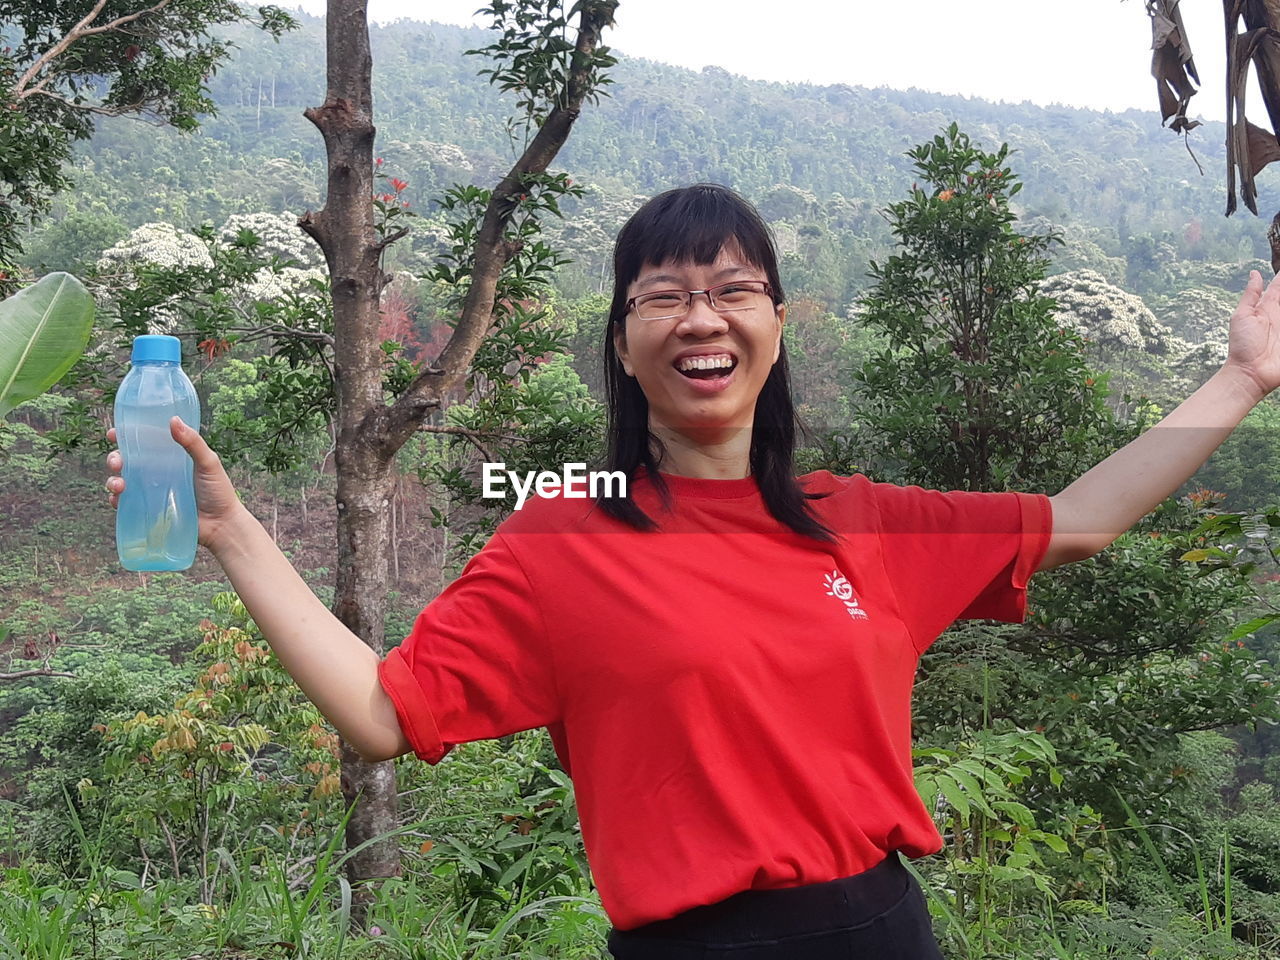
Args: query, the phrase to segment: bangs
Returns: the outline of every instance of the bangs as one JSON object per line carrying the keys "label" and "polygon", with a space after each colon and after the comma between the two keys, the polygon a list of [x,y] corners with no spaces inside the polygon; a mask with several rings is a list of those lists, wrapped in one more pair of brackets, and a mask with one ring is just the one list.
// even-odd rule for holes
{"label": "bangs", "polygon": [[703,265],[714,263],[723,247],[734,248],[748,264],[764,270],[774,291],[774,301],[779,304],[783,299],[773,239],[768,227],[753,206],[733,191],[715,184],[700,184],[660,194],[641,207],[620,231],[614,254],[615,311],[624,298],[625,290],[646,265],[656,266],[668,262],[688,263]]}

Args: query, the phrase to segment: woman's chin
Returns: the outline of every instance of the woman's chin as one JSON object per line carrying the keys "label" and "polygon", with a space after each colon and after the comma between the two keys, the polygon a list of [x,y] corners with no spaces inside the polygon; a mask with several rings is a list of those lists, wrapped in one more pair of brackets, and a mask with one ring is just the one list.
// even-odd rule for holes
{"label": "woman's chin", "polygon": [[710,411],[700,414],[686,411],[682,416],[653,422],[650,427],[660,435],[666,433],[679,435],[694,445],[719,445],[731,440],[737,435],[745,432],[749,437],[752,427],[751,418],[727,417]]}

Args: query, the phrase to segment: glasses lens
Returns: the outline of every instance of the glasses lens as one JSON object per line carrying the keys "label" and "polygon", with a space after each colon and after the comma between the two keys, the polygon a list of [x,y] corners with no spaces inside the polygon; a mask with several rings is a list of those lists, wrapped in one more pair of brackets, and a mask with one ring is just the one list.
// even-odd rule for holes
{"label": "glasses lens", "polygon": [[636,298],[635,305],[637,315],[643,319],[664,319],[683,314],[686,310],[688,305],[688,295],[679,291],[661,291]]}
{"label": "glasses lens", "polygon": [[743,309],[756,303],[760,295],[764,292],[765,283],[757,281],[742,281],[716,288],[713,292],[715,304],[720,309]]}

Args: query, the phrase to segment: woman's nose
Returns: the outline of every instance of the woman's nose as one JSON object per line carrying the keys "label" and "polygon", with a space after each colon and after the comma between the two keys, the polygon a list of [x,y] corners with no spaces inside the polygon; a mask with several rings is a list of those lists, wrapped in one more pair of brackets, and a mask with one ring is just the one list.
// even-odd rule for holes
{"label": "woman's nose", "polygon": [[680,332],[704,336],[710,333],[721,332],[728,328],[727,320],[723,315],[712,308],[708,294],[704,291],[692,297],[687,313],[680,319]]}

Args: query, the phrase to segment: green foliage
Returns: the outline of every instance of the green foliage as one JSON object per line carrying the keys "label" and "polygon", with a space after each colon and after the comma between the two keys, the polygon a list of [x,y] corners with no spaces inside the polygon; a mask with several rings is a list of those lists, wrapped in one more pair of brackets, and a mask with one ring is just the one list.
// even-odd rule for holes
{"label": "green foliage", "polygon": [[233,595],[222,594],[213,603],[224,617],[241,625],[220,627],[205,620],[205,638],[194,653],[205,665],[193,688],[177,697],[170,708],[155,714],[144,712],[94,725],[105,753],[100,781],[84,778],[77,785],[80,802],[108,824],[112,835],[132,838],[132,843],[151,847],[175,881],[192,871],[200,881],[201,902],[212,903],[222,864],[218,851],[242,850],[259,823],[273,823],[281,836],[313,833],[307,818],[319,817],[339,794],[337,738],[279,665]]}
{"label": "green foliage", "polygon": [[[47,210],[53,197],[72,184],[63,165],[72,158],[72,145],[93,135],[95,115],[143,117],[187,132],[196,128],[201,114],[212,113],[215,107],[206,85],[213,72],[230,56],[230,43],[214,35],[215,27],[241,22],[254,23],[276,38],[295,24],[280,8],[265,6],[252,13],[231,0],[184,0],[143,9],[120,0],[95,5],[86,0],[55,1],[7,0],[0,4],[0,22],[6,23],[10,45],[0,50],[0,178],[7,186],[8,201],[0,206],[0,264],[12,264],[21,253],[20,229]],[[0,290],[10,292],[12,279],[0,276]]]}
{"label": "green foliage", "polygon": [[862,302],[864,323],[885,335],[889,344],[856,373],[860,420],[877,439],[877,465],[886,477],[947,489],[994,490],[1053,483],[1075,475],[1091,462],[1099,436],[1110,428],[1101,388],[1080,359],[1077,337],[1053,320],[1054,302],[1037,292],[1048,263],[1045,253],[1056,236],[1019,234],[1010,201],[1022,186],[1005,161],[1010,151],[1006,144],[993,154],[980,150],[953,123],[944,134],[908,152],[925,187],[915,184],[909,198],[888,207],[888,221],[900,248],[884,262],[870,265],[875,284]]}
{"label": "green foliage", "polygon": [[[1280,721],[1276,670],[1245,638],[1274,619],[1260,610],[1252,581],[1270,543],[1270,519],[1216,516],[1212,495],[1196,494],[1162,509],[1098,556],[1035,578],[1027,626],[958,625],[922,657],[916,703],[923,789],[942,814],[948,862],[935,884],[934,905],[952,949],[965,956],[1023,956],[1052,937],[1064,957],[1089,900],[1104,899],[1101,918],[1123,927],[1125,911],[1150,909],[1119,875],[1136,870],[1134,848],[1105,839],[1129,819],[1115,792],[1146,817],[1190,832],[1209,805],[1189,775],[1187,732]],[[1130,423],[1116,423],[1105,406],[1101,380],[1084,365],[1080,335],[1063,328],[1041,286],[1052,232],[1021,235],[1010,203],[1019,183],[1005,163],[1007,146],[992,155],[979,150],[955,126],[910,153],[919,179],[908,200],[890,206],[889,221],[901,248],[872,271],[877,284],[862,303],[863,320],[889,342],[857,375],[859,429],[829,439],[824,454],[858,459],[889,479],[947,489],[1059,489],[1159,412],[1138,406]],[[1161,905],[1166,921],[1185,925],[1191,912],[1208,910],[1204,899],[1182,895],[1197,889],[1195,857],[1167,858],[1180,895]],[[1181,940],[1134,934],[1137,950],[1187,948],[1196,926]],[[1020,744],[1036,744],[1041,756],[1001,786]],[[1038,902],[1064,918],[1049,929],[1027,922]],[[968,744],[979,744],[995,765],[973,761]],[[1239,884],[1238,896],[1266,897],[1267,892]],[[1221,890],[1208,905],[1221,912]],[[1113,311],[1090,322],[1113,322]]]}
{"label": "green foliage", "polygon": [[14,407],[45,392],[69,370],[83,352],[93,326],[94,302],[80,282],[66,273],[51,274],[0,303],[0,418]]}
{"label": "green foliage", "polygon": [[49,218],[27,243],[22,263],[39,274],[57,271],[84,274],[92,267],[104,250],[124,237],[127,232],[124,222],[116,213],[102,204],[92,204],[88,209],[70,205],[62,218]]}
{"label": "green foliage", "polygon": [[[567,106],[559,100],[572,72],[585,70],[586,86],[584,93],[587,102],[598,103],[601,87],[613,82],[606,71],[617,63],[606,46],[598,46],[584,64],[570,37],[569,21],[584,2],[575,3],[567,12],[563,0],[526,0],[516,3],[494,0],[478,12],[491,18],[491,30],[501,32],[500,38],[485,47],[465,52],[488,57],[495,65],[479,73],[504,92],[514,93],[516,102],[515,115],[509,122],[509,131],[523,129],[527,135],[542,124],[553,108]],[[584,0],[599,5],[601,0]]]}
{"label": "green foliage", "polygon": [[[58,473],[60,466],[54,458],[54,448],[42,431],[15,418],[0,421],[0,461],[8,472],[22,478],[22,482],[36,489],[44,489]],[[47,393],[27,402],[24,411],[52,414],[70,405],[70,399],[63,395]]]}
{"label": "green foliage", "polygon": [[1223,508],[1232,512],[1259,511],[1280,503],[1280,446],[1276,442],[1280,434],[1280,403],[1274,395],[1256,406],[1197,474],[1195,482],[1207,488],[1224,494]]}
{"label": "green foliage", "polygon": [[1063,783],[1053,746],[1042,735],[1018,729],[998,733],[988,729],[949,748],[916,748],[915,784],[947,842],[943,852],[945,872],[949,893],[933,892],[939,910],[951,919],[948,930],[966,956],[988,956],[993,942],[1001,942],[1002,920],[1043,899],[1056,900],[1061,896],[1060,882],[1050,870],[1057,865],[1055,855],[1066,855],[1071,847],[1083,848],[1099,817],[1087,807],[1055,820],[1051,829],[1040,828],[1033,810],[1024,802],[1037,781],[1046,781],[1055,789]]}

